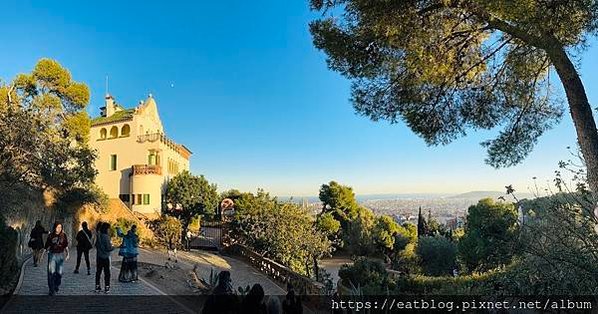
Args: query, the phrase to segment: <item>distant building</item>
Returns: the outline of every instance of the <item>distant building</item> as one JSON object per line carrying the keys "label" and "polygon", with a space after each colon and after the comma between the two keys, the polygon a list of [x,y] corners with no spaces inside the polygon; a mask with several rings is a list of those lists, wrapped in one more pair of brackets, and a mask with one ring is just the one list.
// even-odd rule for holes
{"label": "distant building", "polygon": [[192,153],[188,148],[169,139],[165,134],[158,112],[156,103],[151,94],[145,101],[141,101],[136,108],[126,109],[116,103],[111,95],[105,95],[105,106],[101,108],[101,116],[92,120],[90,139],[90,146],[97,150],[98,156],[95,162],[95,166],[98,172],[96,183],[111,198],[119,199],[132,210],[149,216],[158,215],[161,211],[167,180],[184,170],[189,170],[189,159]]}
{"label": "distant building", "polygon": [[455,218],[448,219],[446,222],[446,227],[450,230],[454,230],[459,228],[463,228],[465,223],[465,219],[462,217],[453,217]]}

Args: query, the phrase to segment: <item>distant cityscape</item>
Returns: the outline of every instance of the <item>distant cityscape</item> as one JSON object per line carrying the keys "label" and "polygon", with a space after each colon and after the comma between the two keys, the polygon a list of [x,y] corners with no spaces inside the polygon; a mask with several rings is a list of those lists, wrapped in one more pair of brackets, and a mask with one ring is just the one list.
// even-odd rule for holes
{"label": "distant cityscape", "polygon": [[[392,216],[398,223],[408,222],[417,223],[418,208],[422,207],[422,213],[426,218],[430,215],[442,224],[452,228],[459,227],[463,222],[469,207],[475,204],[481,199],[489,197],[497,200],[501,197],[508,201],[515,201],[511,196],[507,195],[503,192],[493,191],[474,191],[461,194],[389,194],[367,195],[357,195],[356,198],[360,204],[372,210],[378,215],[382,214]],[[315,212],[320,212],[322,205],[317,197],[280,197],[281,200],[291,201],[301,203],[308,208]],[[533,195],[526,193],[518,193],[517,196],[520,199],[533,197]]]}

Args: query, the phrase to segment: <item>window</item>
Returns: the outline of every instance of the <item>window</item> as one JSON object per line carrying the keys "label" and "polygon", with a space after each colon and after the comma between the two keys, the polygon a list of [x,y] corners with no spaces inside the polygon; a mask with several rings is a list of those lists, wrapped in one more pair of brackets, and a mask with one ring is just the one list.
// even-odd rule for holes
{"label": "window", "polygon": [[142,194],[137,194],[137,200],[136,204],[141,205],[142,203]]}
{"label": "window", "polygon": [[157,165],[157,157],[155,152],[151,150],[148,156],[148,165]]}
{"label": "window", "polygon": [[130,126],[127,124],[126,124],[122,126],[121,131],[121,137],[128,137],[130,134]]}
{"label": "window", "polygon": [[130,195],[131,199],[131,204],[133,205],[137,204],[135,201],[135,194],[132,194]]}
{"label": "window", "polygon": [[111,171],[115,171],[117,168],[117,155],[114,154],[110,156],[110,169]]}
{"label": "window", "polygon": [[106,128],[102,128],[100,131],[100,139],[106,139],[107,136],[107,132]]}
{"label": "window", "polygon": [[120,200],[124,202],[125,203],[129,203],[130,201],[130,195],[128,194],[120,194],[119,196]]}
{"label": "window", "polygon": [[143,204],[145,205],[149,205],[150,203],[150,194],[143,194]]}
{"label": "window", "polygon": [[110,138],[117,138],[118,136],[118,128],[115,126],[113,126],[110,131]]}

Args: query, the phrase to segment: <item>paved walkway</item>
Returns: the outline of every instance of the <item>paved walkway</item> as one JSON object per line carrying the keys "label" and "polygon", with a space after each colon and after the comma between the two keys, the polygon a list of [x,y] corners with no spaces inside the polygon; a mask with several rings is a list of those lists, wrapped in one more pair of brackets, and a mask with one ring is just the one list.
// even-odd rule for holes
{"label": "paved walkway", "polygon": [[[215,253],[203,251],[192,250],[191,252],[178,251],[178,255],[179,259],[178,266],[192,271],[194,264],[198,266],[197,272],[200,278],[208,278],[212,269],[215,271],[229,270],[231,273],[233,288],[251,286],[256,283],[261,284],[266,295],[283,295],[287,292],[277,285],[266,276],[251,266],[237,259]],[[166,252],[158,251],[150,251],[145,249],[141,249],[140,254],[140,260],[146,262],[159,265],[163,265],[168,261]]]}
{"label": "paved walkway", "polygon": [[[189,309],[141,277],[137,283],[118,283],[119,268],[112,266],[111,271],[111,291],[108,295],[95,292],[95,250],[90,250],[91,275],[87,275],[85,263],[83,258],[79,274],[73,274],[76,262],[76,251],[72,247],[70,259],[65,262],[62,283],[56,297],[48,297],[47,274],[47,254],[39,267],[33,267],[32,260],[28,260],[23,268],[23,280],[15,293],[15,297],[2,309],[2,313],[87,313],[94,312],[98,313],[115,312],[146,312],[150,308],[152,313],[189,313]],[[212,269],[216,271],[230,270],[234,288],[260,283],[267,295],[282,295],[287,293],[264,275],[252,267],[236,259],[209,252],[199,251],[179,252],[178,266],[184,269],[192,270],[196,264],[199,277],[208,278]],[[168,261],[166,252],[140,249],[139,261],[163,266]],[[113,261],[120,260],[115,250],[112,257]]]}
{"label": "paved walkway", "polygon": [[[32,259],[27,261],[23,269],[23,279],[12,300],[2,309],[2,313],[84,313],[129,312],[138,313],[150,309],[162,313],[189,313],[189,309],[168,296],[158,288],[141,278],[137,283],[118,283],[119,268],[112,266],[111,271],[111,290],[109,294],[95,292],[95,250],[90,251],[90,259],[92,266],[92,275],[87,275],[84,260],[79,274],[73,274],[76,262],[76,251],[71,248],[71,258],[65,262],[62,283],[56,296],[52,297],[48,296],[47,275],[47,255],[44,256],[44,260],[40,263],[40,267],[33,267]],[[118,259],[117,253],[113,253],[113,260]]]}

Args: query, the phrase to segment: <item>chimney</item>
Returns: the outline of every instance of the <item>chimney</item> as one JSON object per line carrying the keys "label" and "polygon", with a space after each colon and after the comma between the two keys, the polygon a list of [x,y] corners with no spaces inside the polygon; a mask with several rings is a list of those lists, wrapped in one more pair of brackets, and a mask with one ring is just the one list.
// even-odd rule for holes
{"label": "chimney", "polygon": [[114,99],[110,94],[106,94],[105,99],[105,116],[108,117],[109,117],[115,113],[115,106]]}

